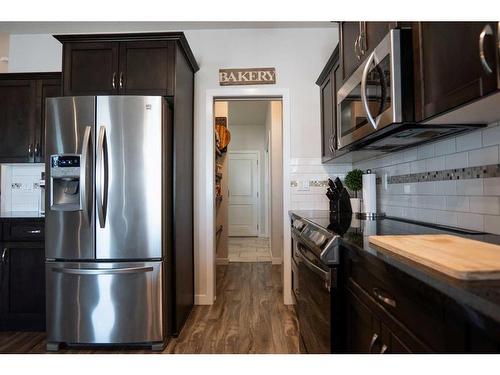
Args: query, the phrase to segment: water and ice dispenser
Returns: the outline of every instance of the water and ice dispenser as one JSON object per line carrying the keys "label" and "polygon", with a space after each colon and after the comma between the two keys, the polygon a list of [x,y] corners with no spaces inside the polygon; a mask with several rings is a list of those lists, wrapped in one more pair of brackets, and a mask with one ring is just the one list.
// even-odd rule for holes
{"label": "water and ice dispenser", "polygon": [[83,196],[81,186],[82,181],[81,166],[81,154],[61,154],[61,155],[51,155],[50,176],[51,180],[50,189],[50,206],[51,210],[60,211],[78,211],[83,209]]}

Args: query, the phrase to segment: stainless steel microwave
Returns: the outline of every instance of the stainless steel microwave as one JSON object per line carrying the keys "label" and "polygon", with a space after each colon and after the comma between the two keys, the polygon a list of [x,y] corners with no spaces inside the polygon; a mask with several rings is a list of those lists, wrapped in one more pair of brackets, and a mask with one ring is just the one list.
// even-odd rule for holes
{"label": "stainless steel microwave", "polygon": [[[402,80],[405,75],[411,75],[411,71],[402,72],[403,69],[411,70],[412,64],[402,65],[402,49],[411,49],[411,45],[404,45],[404,30],[394,29],[387,35],[338,91],[337,100],[337,127],[338,147],[342,148],[362,139],[371,134],[391,124],[413,120],[413,84],[407,85],[403,88]],[[413,77],[408,77],[409,84]],[[403,92],[407,97],[403,98]],[[411,50],[406,52],[411,54]],[[406,106],[412,108],[402,108]]]}
{"label": "stainless steel microwave", "polygon": [[395,151],[476,128],[483,125],[471,124],[427,124],[415,122],[414,80],[411,29],[392,29],[354,73],[350,76],[337,93],[337,148],[351,151],[374,152],[388,152]]}

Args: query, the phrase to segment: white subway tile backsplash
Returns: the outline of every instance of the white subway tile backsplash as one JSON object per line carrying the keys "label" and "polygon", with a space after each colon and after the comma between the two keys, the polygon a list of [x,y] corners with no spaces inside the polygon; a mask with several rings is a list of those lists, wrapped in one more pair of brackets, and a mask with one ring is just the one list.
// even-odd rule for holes
{"label": "white subway tile backsplash", "polygon": [[477,195],[483,195],[483,179],[470,179],[468,180],[457,180],[457,194],[460,195],[466,195],[470,196]]}
{"label": "white subway tile backsplash", "polygon": [[457,225],[463,228],[479,231],[483,231],[484,229],[484,216],[479,214],[471,213],[458,213],[457,216],[458,222],[457,220]]}
{"label": "white subway tile backsplash", "polygon": [[417,151],[418,159],[423,159],[432,157],[435,155],[435,151],[434,144],[430,143],[432,144],[426,144],[418,147]]}
{"label": "white subway tile backsplash", "polygon": [[487,195],[495,195],[500,196],[500,177],[497,177],[493,178],[488,178],[484,179],[483,183],[484,185],[484,194]]}
{"label": "white subway tile backsplash", "polygon": [[467,167],[468,165],[468,157],[467,152],[460,152],[462,153],[457,153],[445,156],[445,168],[447,169],[451,169]]}
{"label": "white subway tile backsplash", "polygon": [[468,166],[479,166],[495,164],[499,162],[499,146],[492,146],[470,151],[468,153]]}
{"label": "white subway tile backsplash", "polygon": [[435,186],[436,194],[443,195],[457,195],[457,181],[455,180],[446,180],[444,181],[438,181],[434,182]]}
{"label": "white subway tile backsplash", "polygon": [[418,159],[418,152],[417,148],[413,148],[403,152],[403,161],[406,162],[414,161]]}
{"label": "white subway tile backsplash", "polygon": [[481,197],[470,197],[470,212],[485,214],[500,215],[500,197],[488,197],[485,196]]}
{"label": "white subway tile backsplash", "polygon": [[446,201],[445,206],[447,210],[456,211],[460,211],[465,212],[469,211],[470,203],[469,197],[463,196],[447,196],[445,197]]}
{"label": "white subway tile backsplash", "polygon": [[453,212],[447,211],[436,211],[435,216],[436,214],[436,223],[439,224],[450,226],[457,226],[458,224],[458,214]]}
{"label": "white subway tile backsplash", "polygon": [[456,142],[455,138],[450,138],[452,139],[447,139],[443,141],[437,142],[435,144],[435,155],[438,156],[444,155],[451,154],[456,152]]}
{"label": "white subway tile backsplash", "polygon": [[444,170],[445,168],[445,157],[443,156],[439,156],[441,157],[437,157],[426,159],[425,162],[425,171],[433,171]]}
{"label": "white subway tile backsplash", "polygon": [[495,216],[485,215],[484,218],[484,231],[488,232],[489,233],[499,234],[500,236],[500,216]]}
{"label": "white subway tile backsplash", "polygon": [[482,140],[483,146],[498,145],[500,144],[500,126],[496,125],[497,126],[492,126],[487,128],[482,131]]}
{"label": "white subway tile backsplash", "polygon": [[459,153],[459,151],[466,151],[482,147],[482,131],[474,131],[461,136],[456,137],[456,149]]}
{"label": "white subway tile backsplash", "polygon": [[421,183],[416,183],[416,193],[418,194],[427,195],[431,195],[435,194],[435,187],[436,187],[434,182],[419,182]]}
{"label": "white subway tile backsplash", "polygon": [[413,174],[417,173],[421,173],[426,171],[426,160],[417,160],[419,161],[414,161],[410,163],[410,173],[414,173]]}

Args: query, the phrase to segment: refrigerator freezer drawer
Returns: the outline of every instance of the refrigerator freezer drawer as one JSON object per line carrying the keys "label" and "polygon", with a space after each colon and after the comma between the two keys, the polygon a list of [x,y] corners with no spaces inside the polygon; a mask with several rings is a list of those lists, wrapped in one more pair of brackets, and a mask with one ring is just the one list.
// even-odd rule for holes
{"label": "refrigerator freezer drawer", "polygon": [[162,317],[164,306],[162,306],[162,294],[163,262],[122,262],[110,263],[46,262],[47,311],[47,342],[52,343],[89,344],[145,344],[163,342],[163,328]]}

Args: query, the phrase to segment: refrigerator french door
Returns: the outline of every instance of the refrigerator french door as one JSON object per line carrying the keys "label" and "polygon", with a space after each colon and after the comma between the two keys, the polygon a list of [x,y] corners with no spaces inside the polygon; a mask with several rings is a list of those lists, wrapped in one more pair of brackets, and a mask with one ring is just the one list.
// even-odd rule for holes
{"label": "refrigerator french door", "polygon": [[163,347],[166,325],[164,317],[166,313],[164,283],[166,279],[164,264],[162,222],[162,123],[166,105],[161,97],[135,96],[89,96],[53,98],[47,100],[46,119],[46,237],[47,325],[48,349],[57,350],[60,343],[77,344],[147,344],[158,350]]}

